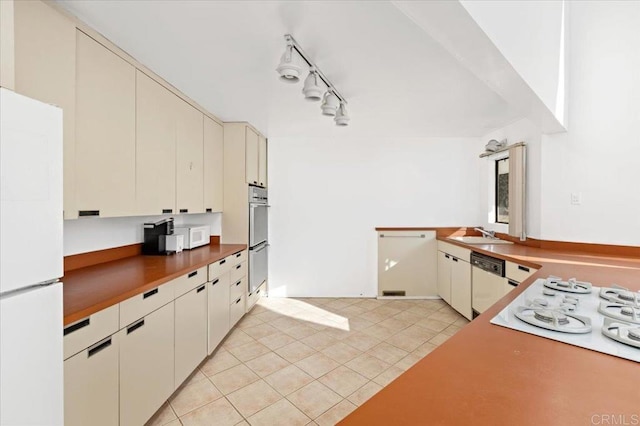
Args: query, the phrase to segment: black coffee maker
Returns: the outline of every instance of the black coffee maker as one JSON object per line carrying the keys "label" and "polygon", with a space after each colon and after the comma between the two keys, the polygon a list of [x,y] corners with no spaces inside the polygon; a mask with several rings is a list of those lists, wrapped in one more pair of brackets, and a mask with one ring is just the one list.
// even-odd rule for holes
{"label": "black coffee maker", "polygon": [[174,218],[169,218],[153,223],[143,223],[144,233],[144,240],[142,248],[142,254],[147,255],[168,255],[174,253],[167,250],[166,237],[174,233]]}

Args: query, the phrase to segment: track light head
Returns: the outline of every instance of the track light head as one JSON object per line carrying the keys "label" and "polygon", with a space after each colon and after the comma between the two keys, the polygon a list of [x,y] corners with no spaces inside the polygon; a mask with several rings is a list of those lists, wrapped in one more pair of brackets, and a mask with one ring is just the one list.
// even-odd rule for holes
{"label": "track light head", "polygon": [[292,83],[297,83],[300,79],[301,67],[298,62],[295,58],[293,54],[293,46],[289,41],[287,46],[283,55],[282,55],[280,63],[276,70],[280,75],[280,80],[285,82]]}
{"label": "track light head", "polygon": [[322,94],[323,90],[318,83],[318,76],[316,71],[313,66],[304,82],[304,86],[302,90],[306,100],[313,101],[318,101],[322,99]]}
{"label": "track light head", "polygon": [[321,107],[323,115],[331,116],[335,116],[340,103],[338,97],[331,91],[327,91],[324,96],[324,98]]}
{"label": "track light head", "polygon": [[337,126],[347,126],[350,119],[350,117],[349,117],[346,109],[346,105],[342,102],[340,102],[340,105],[335,115],[335,116],[334,120]]}

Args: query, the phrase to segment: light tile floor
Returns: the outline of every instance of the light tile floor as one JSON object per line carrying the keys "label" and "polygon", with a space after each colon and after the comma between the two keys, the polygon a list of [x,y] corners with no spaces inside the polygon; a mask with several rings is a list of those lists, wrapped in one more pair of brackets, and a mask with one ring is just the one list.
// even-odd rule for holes
{"label": "light tile floor", "polygon": [[310,298],[304,299],[282,298],[263,298],[235,327],[214,354],[205,361],[148,423],[152,425],[186,426],[209,425],[333,425],[363,403],[469,322],[441,300],[399,300]]}

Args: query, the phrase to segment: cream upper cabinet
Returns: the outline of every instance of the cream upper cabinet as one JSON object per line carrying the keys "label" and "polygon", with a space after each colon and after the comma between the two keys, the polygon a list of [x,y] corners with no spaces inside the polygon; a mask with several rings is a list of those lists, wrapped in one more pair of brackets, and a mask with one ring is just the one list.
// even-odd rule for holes
{"label": "cream upper cabinet", "polygon": [[63,112],[64,170],[64,219],[76,218],[78,213],[75,204],[75,151],[76,59],[76,25],[44,2],[36,1],[14,1],[15,91],[32,98],[61,107]]}
{"label": "cream upper cabinet", "polygon": [[223,210],[224,173],[224,141],[223,126],[210,118],[204,115],[204,207],[206,212],[220,212]]}
{"label": "cream upper cabinet", "polygon": [[259,185],[259,136],[257,133],[247,126],[244,131],[246,131],[245,138],[246,149],[245,153],[246,169],[246,182],[250,184]]}
{"label": "cream upper cabinet", "polygon": [[76,165],[77,207],[81,215],[98,215],[102,217],[127,216],[135,214],[135,80],[136,76],[134,67],[81,31],[77,31],[76,84]]}
{"label": "cream upper cabinet", "polygon": [[204,207],[203,140],[203,113],[199,111],[179,98],[175,97],[176,107],[176,137],[177,167],[176,171],[177,207],[179,213],[204,213]]}
{"label": "cream upper cabinet", "polygon": [[259,136],[258,151],[258,157],[259,161],[258,168],[258,179],[259,185],[263,187],[267,187],[267,141],[263,136]]}
{"label": "cream upper cabinet", "polygon": [[165,213],[175,213],[176,205],[176,144],[175,95],[170,92],[139,70],[136,73],[136,213],[142,215],[155,215]]}

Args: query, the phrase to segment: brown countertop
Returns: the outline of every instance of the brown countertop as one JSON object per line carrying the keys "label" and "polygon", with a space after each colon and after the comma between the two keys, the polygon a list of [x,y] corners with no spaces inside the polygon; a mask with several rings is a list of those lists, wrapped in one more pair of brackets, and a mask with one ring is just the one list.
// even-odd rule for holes
{"label": "brown countertop", "polygon": [[476,251],[534,267],[540,267],[539,271],[403,374],[343,420],[340,425],[556,425],[640,424],[640,364],[631,361],[490,324],[490,320],[536,279],[552,275],[589,281],[598,286],[608,286],[614,283],[640,291],[640,258],[581,252],[544,249],[519,245],[469,245],[439,237],[438,239]]}
{"label": "brown countertop", "polygon": [[64,274],[63,285],[64,325],[74,322],[187,273],[194,269],[207,265],[239,251],[246,249],[246,245],[228,244],[212,244],[206,246],[169,256],[135,256],[70,271]]}

